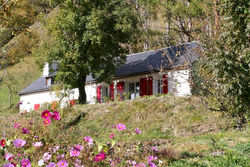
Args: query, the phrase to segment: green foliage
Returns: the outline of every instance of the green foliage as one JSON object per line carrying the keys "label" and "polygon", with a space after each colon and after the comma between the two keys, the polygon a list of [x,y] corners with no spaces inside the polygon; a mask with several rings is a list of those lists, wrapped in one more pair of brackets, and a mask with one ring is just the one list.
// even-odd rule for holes
{"label": "green foliage", "polygon": [[126,57],[127,49],[127,45],[131,40],[132,35],[136,32],[137,22],[137,17],[132,7],[127,3],[122,0],[113,0],[105,1],[95,0],[93,1],[66,1],[61,4],[55,16],[45,21],[45,25],[47,29],[51,41],[44,41],[36,53],[43,60],[42,63],[46,61],[50,62],[55,61],[59,63],[59,69],[57,75],[57,79],[63,83],[66,87],[73,88],[79,88],[80,95],[79,100],[80,104],[86,102],[85,92],[84,88],[86,76],[91,74],[100,81],[110,81],[112,75],[119,64],[123,63]]}
{"label": "green foliage", "polygon": [[245,0],[241,1],[233,1],[227,0],[222,4],[222,21],[220,29],[220,34],[216,38],[206,39],[204,40],[205,52],[206,57],[202,57],[199,62],[200,66],[196,71],[199,77],[196,80],[200,89],[203,96],[207,104],[219,111],[224,111],[237,119],[239,128],[242,128],[242,123],[246,123],[246,118],[249,118],[250,114],[249,105],[250,98],[249,94],[250,90],[249,85],[250,80],[249,71],[250,58],[249,55],[249,28],[248,24],[249,20],[249,1]]}

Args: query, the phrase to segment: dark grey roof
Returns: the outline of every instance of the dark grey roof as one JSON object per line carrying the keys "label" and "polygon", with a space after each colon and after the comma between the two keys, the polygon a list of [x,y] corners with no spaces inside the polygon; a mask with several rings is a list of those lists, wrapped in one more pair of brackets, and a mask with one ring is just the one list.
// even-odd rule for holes
{"label": "dark grey roof", "polygon": [[[143,52],[135,54],[129,55],[128,56],[125,64],[117,68],[115,75],[116,78],[118,78],[143,74],[160,71],[160,69],[168,70],[172,69],[176,67],[185,66],[186,64],[194,62],[197,58],[199,54],[200,48],[199,44],[196,42],[187,43],[182,45],[165,48],[156,50]],[[46,86],[46,78],[44,76],[39,78],[39,79],[32,83],[23,90],[19,92],[19,95],[49,90],[49,86]],[[95,80],[91,75],[87,75],[86,82],[94,82]],[[56,70],[55,70],[47,76],[49,77],[56,75]],[[54,64],[53,69],[58,68]]]}
{"label": "dark grey roof", "polygon": [[18,95],[21,95],[31,93],[39,92],[44,91],[48,91],[50,87],[51,86],[47,86],[46,83],[46,77],[43,76],[37,79],[37,80],[33,82],[24,89],[18,93],[20,94]]}
{"label": "dark grey roof", "polygon": [[177,67],[182,66],[188,63],[192,63],[198,56],[197,52],[199,48],[197,42],[193,42],[191,43],[187,43],[182,45],[165,48],[156,50],[139,53],[130,55],[127,56],[127,60],[125,64],[120,67],[117,68],[116,72],[115,77],[121,77],[135,75],[153,72],[160,71],[160,69],[168,70]]}

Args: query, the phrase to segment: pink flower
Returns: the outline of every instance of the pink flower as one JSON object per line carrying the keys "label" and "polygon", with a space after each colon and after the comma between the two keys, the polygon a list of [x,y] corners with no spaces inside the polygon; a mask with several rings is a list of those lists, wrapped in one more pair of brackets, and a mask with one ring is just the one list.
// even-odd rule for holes
{"label": "pink flower", "polygon": [[43,154],[43,158],[42,159],[46,162],[50,160],[51,158],[51,154],[48,152],[47,152]]}
{"label": "pink flower", "polygon": [[150,161],[149,160],[148,165],[151,167],[158,167],[154,164],[156,163],[154,163]]}
{"label": "pink flower", "polygon": [[81,145],[76,145],[74,148],[80,151],[81,150],[83,149],[83,146]]}
{"label": "pink flower", "polygon": [[92,159],[96,162],[98,162],[104,160],[106,158],[106,154],[101,152],[100,154],[96,155],[94,159]]}
{"label": "pink flower", "polygon": [[60,115],[58,111],[53,111],[52,119],[56,120],[60,120]]}
{"label": "pink flower", "polygon": [[50,124],[51,120],[52,119],[47,118],[49,119],[45,119],[43,122],[43,124],[48,125]]}
{"label": "pink flower", "polygon": [[154,146],[150,149],[153,151],[158,152],[160,150],[155,146]]}
{"label": "pink flower", "polygon": [[157,157],[155,157],[151,155],[152,156],[148,156],[148,161],[150,161],[150,162],[154,160],[157,160]]}
{"label": "pink flower", "polygon": [[140,163],[135,166],[136,167],[145,167],[147,166],[143,163]]}
{"label": "pink flower", "polygon": [[38,148],[42,146],[44,144],[41,142],[35,142],[33,145],[33,146]]}
{"label": "pink flower", "polygon": [[72,148],[70,152],[70,156],[72,157],[76,157],[77,155],[77,158],[80,154],[80,151],[77,149]]}
{"label": "pink flower", "polygon": [[49,162],[49,164],[45,166],[48,167],[56,167],[56,164],[53,162]]}
{"label": "pink flower", "polygon": [[21,163],[22,167],[31,167],[31,164],[29,159],[25,159],[25,158],[21,160]]}
{"label": "pink flower", "polygon": [[13,155],[11,153],[7,153],[3,156],[5,157],[5,161],[11,161],[13,159]]}
{"label": "pink flower", "polygon": [[20,148],[18,147],[23,147],[26,143],[26,141],[18,138],[19,139],[14,140],[14,142],[13,142],[15,147]]}
{"label": "pink flower", "polygon": [[116,125],[116,127],[119,131],[126,130],[126,125],[122,124],[121,125],[120,123]]}
{"label": "pink flower", "polygon": [[68,162],[65,160],[60,160],[57,164],[58,167],[67,167],[68,166]]}
{"label": "pink flower", "polygon": [[19,128],[21,126],[20,123],[15,123],[14,126],[15,128]]}
{"label": "pink flower", "polygon": [[93,143],[93,139],[89,136],[86,136],[84,139],[84,141],[88,143],[90,145],[94,144]]}
{"label": "pink flower", "polygon": [[135,131],[135,133],[140,134],[141,132],[142,131],[138,128],[136,128]]}
{"label": "pink flower", "polygon": [[26,134],[30,133],[30,130],[27,128],[22,128],[22,134]]}
{"label": "pink flower", "polygon": [[110,134],[109,137],[111,139],[112,139],[116,136],[114,134]]}
{"label": "pink flower", "polygon": [[45,119],[49,119],[51,115],[51,112],[47,110],[44,110],[41,115],[41,117]]}
{"label": "pink flower", "polygon": [[1,139],[0,144],[2,147],[5,147],[5,143],[6,143],[5,139]]}
{"label": "pink flower", "polygon": [[10,163],[6,163],[2,166],[5,167],[16,167],[12,164]]}

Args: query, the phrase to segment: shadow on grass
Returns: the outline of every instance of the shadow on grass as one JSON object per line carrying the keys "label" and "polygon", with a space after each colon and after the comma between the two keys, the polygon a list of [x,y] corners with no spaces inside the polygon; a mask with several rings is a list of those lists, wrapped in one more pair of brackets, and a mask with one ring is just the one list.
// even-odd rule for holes
{"label": "shadow on grass", "polygon": [[78,114],[78,117],[73,120],[66,125],[65,128],[67,129],[71,127],[72,126],[74,126],[80,123],[81,119],[85,117],[87,114],[84,112],[82,112],[82,114],[81,112],[79,116]]}

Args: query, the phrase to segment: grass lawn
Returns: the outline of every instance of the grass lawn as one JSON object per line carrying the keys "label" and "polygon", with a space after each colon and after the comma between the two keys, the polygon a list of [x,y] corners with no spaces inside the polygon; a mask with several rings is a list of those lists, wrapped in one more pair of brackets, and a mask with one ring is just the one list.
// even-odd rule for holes
{"label": "grass lawn", "polygon": [[[12,89],[13,93],[11,97],[12,97],[12,102],[13,108],[16,108],[19,101],[19,99],[18,92],[25,88],[27,86],[35,80],[39,78],[41,75],[41,71],[39,71],[34,59],[34,57],[29,56],[27,57],[26,57],[18,63],[10,67],[8,67],[8,73],[9,73],[13,76],[15,81],[14,82],[12,86]],[[7,85],[1,85],[0,83],[0,114],[1,112],[2,111],[8,109],[9,105],[9,92],[6,86]],[[0,76],[5,73],[7,72],[3,70],[0,70]]]}
{"label": "grass lawn", "polygon": [[[142,155],[148,153],[152,146],[157,146],[160,150],[157,155],[163,162],[163,166],[237,166],[249,166],[250,162],[250,132],[249,123],[242,131],[238,131],[233,128],[234,122],[228,117],[222,113],[216,112],[212,112],[203,107],[197,97],[181,98],[168,95],[166,96],[155,96],[140,98],[130,101],[117,101],[104,104],[88,105],[77,105],[69,109],[60,112],[62,117],[61,121],[51,126],[49,132],[53,139],[51,142],[60,143],[78,143],[82,141],[84,136],[90,136],[99,143],[106,143],[110,142],[109,135],[114,133],[117,146],[121,158],[126,157],[138,161],[143,159]],[[16,134],[13,128],[13,124],[19,121],[22,125],[23,120],[28,119],[30,123],[30,129],[34,129],[42,123],[41,112],[34,112],[23,115],[16,113],[6,113],[0,114],[0,124],[2,131],[5,131],[6,136],[11,137]],[[114,127],[119,123],[125,124],[127,129],[126,132],[120,132]],[[134,133],[135,128],[139,128],[142,133],[138,134]],[[126,166],[123,162],[117,166]]]}

